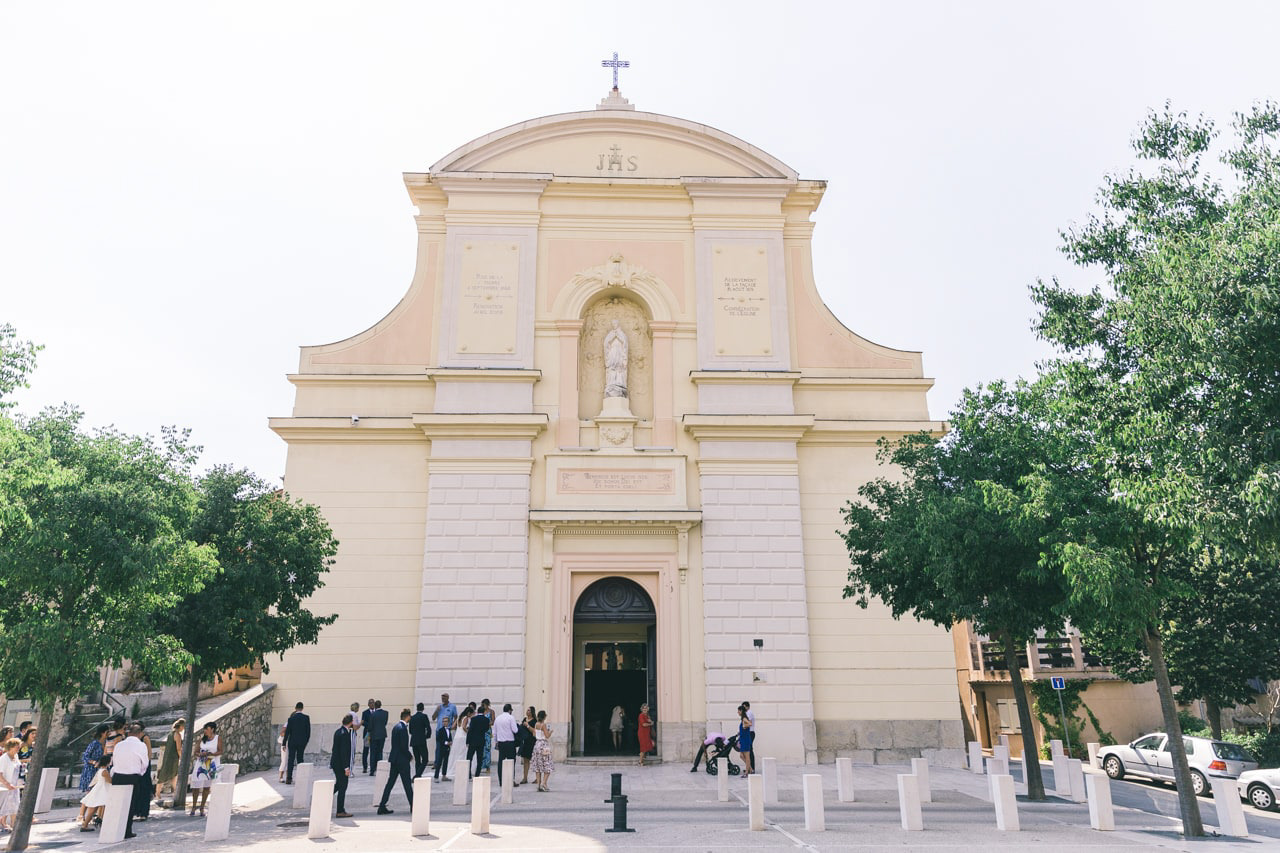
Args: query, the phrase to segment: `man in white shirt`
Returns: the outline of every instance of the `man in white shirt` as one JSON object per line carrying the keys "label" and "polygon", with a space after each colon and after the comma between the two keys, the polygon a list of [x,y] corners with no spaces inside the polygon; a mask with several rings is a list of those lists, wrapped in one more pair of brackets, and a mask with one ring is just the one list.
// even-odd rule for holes
{"label": "man in white shirt", "polygon": [[129,730],[129,736],[115,746],[112,759],[111,780],[113,785],[132,785],[132,796],[126,828],[125,839],[135,837],[133,830],[133,816],[145,802],[148,795],[147,787],[143,784],[149,763],[148,747],[139,739],[145,728],[136,723]]}
{"label": "man in white shirt", "polygon": [[494,739],[498,748],[498,775],[499,787],[502,783],[503,763],[509,758],[514,761],[516,754],[516,745],[517,723],[512,714],[512,703],[506,703],[494,723]]}

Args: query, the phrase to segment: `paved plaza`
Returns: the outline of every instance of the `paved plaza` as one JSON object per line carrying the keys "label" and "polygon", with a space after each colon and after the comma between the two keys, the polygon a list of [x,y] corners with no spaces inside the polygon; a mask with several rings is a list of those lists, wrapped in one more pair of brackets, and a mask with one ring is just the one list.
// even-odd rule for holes
{"label": "paved plaza", "polygon": [[[932,803],[923,804],[924,832],[905,832],[900,826],[895,778],[909,767],[855,765],[856,803],[837,803],[835,766],[779,766],[779,804],[765,807],[766,830],[748,831],[747,781],[731,777],[729,803],[718,802],[716,779],[681,763],[640,768],[560,765],[552,779],[552,791],[540,794],[532,784],[515,789],[513,805],[500,804],[495,785],[489,834],[472,835],[469,806],[452,806],[452,783],[432,784],[431,836],[411,838],[409,811],[399,788],[391,797],[392,816],[375,816],[374,780],[367,776],[353,778],[346,805],[355,818],[333,821],[330,839],[307,839],[307,810],[291,808],[293,787],[278,783],[275,772],[250,774],[237,780],[229,840],[204,842],[204,820],[167,810],[153,810],[151,820],[135,825],[138,836],[111,849],[146,851],[228,850],[299,851],[467,851],[651,849],[714,851],[757,849],[844,850],[982,850],[988,848],[1062,850],[1269,850],[1279,843],[1273,838],[1181,840],[1176,818],[1117,807],[1115,833],[1090,830],[1087,805],[1054,799],[1042,805],[1019,801],[1022,832],[999,832],[984,778],[961,770],[931,768]],[[33,829],[31,849],[98,848],[97,835],[81,834],[73,823],[76,809],[59,809],[44,815]],[[814,773],[823,776],[826,832],[806,832],[800,775]],[[608,834],[614,811],[606,802],[612,772],[623,772],[623,792],[629,796],[628,822],[634,834]],[[1274,832],[1280,816],[1249,814],[1251,829],[1260,822]],[[1201,800],[1206,826],[1217,822],[1212,802]]]}

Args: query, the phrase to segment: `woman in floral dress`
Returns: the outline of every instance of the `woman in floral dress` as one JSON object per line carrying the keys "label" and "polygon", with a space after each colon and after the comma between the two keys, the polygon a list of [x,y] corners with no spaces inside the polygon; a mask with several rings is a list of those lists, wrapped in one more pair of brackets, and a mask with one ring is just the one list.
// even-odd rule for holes
{"label": "woman in floral dress", "polygon": [[549,791],[549,779],[554,770],[551,745],[552,729],[546,722],[546,710],[537,712],[537,723],[535,727],[535,743],[531,763],[537,785],[537,791],[542,792]]}

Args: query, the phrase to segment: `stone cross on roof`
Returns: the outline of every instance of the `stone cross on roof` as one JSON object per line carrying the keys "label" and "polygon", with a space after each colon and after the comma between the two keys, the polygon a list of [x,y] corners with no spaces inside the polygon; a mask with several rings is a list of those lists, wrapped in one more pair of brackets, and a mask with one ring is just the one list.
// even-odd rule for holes
{"label": "stone cross on roof", "polygon": [[629,61],[618,59],[618,52],[614,51],[611,59],[602,60],[602,67],[612,68],[613,78],[613,89],[618,89],[619,82],[618,77],[618,72],[619,68],[629,67]]}

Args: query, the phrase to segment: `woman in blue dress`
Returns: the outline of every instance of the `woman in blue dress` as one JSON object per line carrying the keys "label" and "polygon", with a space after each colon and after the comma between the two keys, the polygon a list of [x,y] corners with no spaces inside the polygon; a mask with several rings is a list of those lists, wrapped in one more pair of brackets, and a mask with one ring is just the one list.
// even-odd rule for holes
{"label": "woman in blue dress", "polygon": [[96,728],[92,737],[82,754],[83,767],[79,785],[81,793],[87,793],[99,768],[99,763],[104,754],[104,744],[105,738],[110,729],[109,724],[103,723]]}
{"label": "woman in blue dress", "polygon": [[740,705],[737,709],[740,717],[737,748],[744,766],[744,777],[749,776],[753,770],[751,762],[751,755],[753,735],[752,725],[744,705]]}

